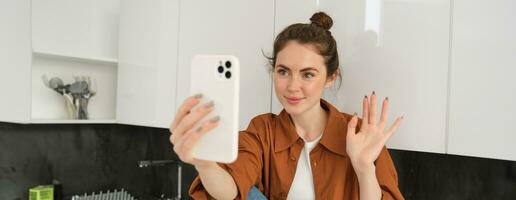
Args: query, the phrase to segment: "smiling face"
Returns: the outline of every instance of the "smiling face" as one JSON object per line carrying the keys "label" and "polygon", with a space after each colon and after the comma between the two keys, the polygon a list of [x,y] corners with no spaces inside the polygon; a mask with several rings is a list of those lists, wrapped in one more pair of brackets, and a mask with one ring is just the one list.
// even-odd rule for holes
{"label": "smiling face", "polygon": [[289,41],[282,50],[278,52],[276,59],[276,64],[274,67],[273,77],[276,96],[287,112],[291,115],[297,116],[311,111],[315,111],[320,105],[320,99],[325,88],[330,87],[334,82],[336,75],[327,77],[327,70],[322,56],[318,54],[315,48],[309,44],[301,44],[295,41]]}

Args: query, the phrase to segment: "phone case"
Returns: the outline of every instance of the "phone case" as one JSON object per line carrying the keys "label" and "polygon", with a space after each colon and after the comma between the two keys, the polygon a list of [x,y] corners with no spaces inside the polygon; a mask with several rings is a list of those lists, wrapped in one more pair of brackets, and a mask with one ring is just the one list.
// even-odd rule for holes
{"label": "phone case", "polygon": [[200,121],[195,127],[199,126],[204,122],[215,116],[220,116],[219,126],[206,133],[199,141],[194,148],[193,152],[193,156],[198,159],[215,161],[222,163],[230,163],[236,160],[238,152],[238,138],[239,130],[238,121],[240,70],[239,60],[235,56],[227,55],[198,55],[193,58],[191,68],[191,95],[200,93],[203,94],[202,102],[196,106],[201,106],[210,101],[214,101],[214,110]]}

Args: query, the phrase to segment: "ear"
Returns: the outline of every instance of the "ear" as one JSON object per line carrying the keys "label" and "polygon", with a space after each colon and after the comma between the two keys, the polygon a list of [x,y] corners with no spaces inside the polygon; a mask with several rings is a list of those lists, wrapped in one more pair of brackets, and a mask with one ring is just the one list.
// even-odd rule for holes
{"label": "ear", "polygon": [[335,81],[337,77],[337,73],[338,73],[340,72],[336,72],[334,73],[329,77],[327,79],[324,87],[327,88],[331,87]]}

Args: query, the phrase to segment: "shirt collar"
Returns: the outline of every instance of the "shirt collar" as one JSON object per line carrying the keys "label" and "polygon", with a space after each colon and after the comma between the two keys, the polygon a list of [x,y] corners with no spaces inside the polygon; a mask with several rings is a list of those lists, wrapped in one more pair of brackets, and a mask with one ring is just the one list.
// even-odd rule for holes
{"label": "shirt collar", "polygon": [[[342,156],[347,156],[346,151],[346,139],[347,123],[351,116],[340,112],[332,105],[325,100],[321,99],[321,105],[323,109],[329,111],[329,115],[320,143],[329,150]],[[274,147],[275,152],[283,151],[288,148],[292,145],[300,138],[296,131],[295,127],[291,119],[289,114],[283,109],[279,115],[276,127],[276,139]]]}

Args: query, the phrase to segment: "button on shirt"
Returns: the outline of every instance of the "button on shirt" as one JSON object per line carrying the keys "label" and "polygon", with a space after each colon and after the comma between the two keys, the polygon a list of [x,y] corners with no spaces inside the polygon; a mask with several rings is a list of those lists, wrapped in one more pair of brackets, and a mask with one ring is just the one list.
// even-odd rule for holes
{"label": "button on shirt", "polygon": [[[312,167],[310,159],[310,153],[312,150],[318,143],[322,135],[321,135],[313,141],[309,142],[300,139],[297,140],[301,143],[304,141],[304,147],[301,152],[297,165],[295,176],[287,197],[287,199],[292,200],[310,200],[315,199],[315,196],[312,173]],[[315,162],[314,165],[315,168]]]}
{"label": "button on shirt", "polygon": [[[218,164],[232,176],[236,184],[238,191],[237,199],[246,199],[250,188],[255,186],[269,199],[286,199],[292,186],[296,174],[298,161],[304,146],[303,141],[299,142],[300,138],[288,113],[284,109],[278,116],[271,113],[260,115],[252,119],[247,129],[239,134],[239,152],[236,162],[229,164]],[[349,158],[346,152],[346,139],[347,125],[352,115],[340,112],[325,100],[321,99],[321,107],[328,112],[328,120],[319,143],[310,152],[313,182],[313,186],[309,185],[305,186],[314,188],[315,199],[342,199],[359,200],[359,184]],[[384,147],[376,161],[376,174],[382,193],[382,199],[403,199],[397,184],[397,174],[388,150]],[[191,185],[189,193],[195,199],[213,199],[204,188],[198,176]],[[360,129],[360,119],[356,130]]]}

